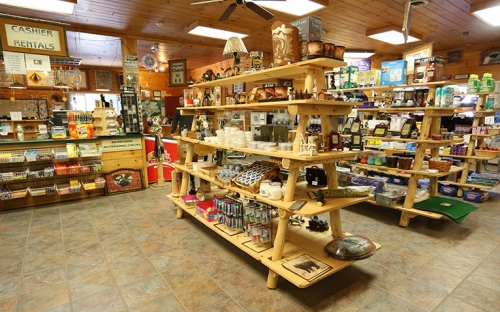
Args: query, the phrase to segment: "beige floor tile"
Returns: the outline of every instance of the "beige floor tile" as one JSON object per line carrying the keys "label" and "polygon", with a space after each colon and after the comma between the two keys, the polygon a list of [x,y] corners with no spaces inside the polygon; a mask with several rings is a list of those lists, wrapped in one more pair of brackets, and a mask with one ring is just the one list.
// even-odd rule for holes
{"label": "beige floor tile", "polygon": [[3,217],[0,222],[0,227],[5,224],[10,223],[14,223],[25,222],[23,223],[29,222],[32,216],[32,211],[25,211],[17,212],[13,211],[15,212],[10,212],[5,214]]}
{"label": "beige floor tile", "polygon": [[452,294],[452,296],[482,309],[493,312],[497,312],[500,305],[500,293],[491,289],[475,283],[468,281],[464,281],[458,286]]}
{"label": "beige floor tile", "polygon": [[26,248],[19,248],[21,249],[16,249],[0,252],[1,257],[0,258],[0,267],[4,266],[5,265],[9,265],[13,263],[21,262],[24,258]]}
{"label": "beige floor tile", "polygon": [[199,282],[207,279],[208,277],[202,269],[193,262],[189,261],[183,265],[172,269],[169,268],[165,271],[161,273],[162,276],[172,289],[176,289],[184,287],[190,285],[199,283]]}
{"label": "beige floor tile", "polygon": [[64,250],[62,242],[52,242],[50,243],[42,244],[31,246],[28,247],[26,251],[25,258],[27,259],[31,259],[40,257],[47,254],[52,254],[56,252],[63,252]]}
{"label": "beige floor tile", "polygon": [[[138,306],[131,307],[128,311],[137,312],[149,312],[153,311],[172,312],[179,312],[186,311],[177,299],[174,294],[170,294],[159,298],[152,299]],[[233,312],[238,312],[237,310]]]}
{"label": "beige floor tile", "polygon": [[23,263],[24,262],[4,262],[6,263],[0,265],[0,281],[16,277],[19,277],[21,274]]}
{"label": "beige floor tile", "polygon": [[69,298],[68,285],[65,283],[61,283],[61,284],[49,286],[20,296],[18,300],[18,304],[17,309],[18,312],[32,312],[43,311],[69,302]]}
{"label": "beige floor tile", "polygon": [[239,294],[254,287],[263,285],[264,283],[261,279],[257,277],[246,268],[241,267],[235,270],[224,273],[213,277],[213,281],[219,285],[229,296],[234,297]]}
{"label": "beige floor tile", "polygon": [[279,311],[293,303],[290,300],[284,296],[276,292],[269,290],[266,285],[262,285],[242,293],[233,299],[246,311],[250,312],[257,311]]}
{"label": "beige floor tile", "polygon": [[158,298],[166,296],[172,293],[169,287],[159,275],[153,275],[153,276],[125,285],[121,287],[123,297],[129,307],[133,308],[142,306],[152,300]]}
{"label": "beige floor tile", "polygon": [[30,234],[28,238],[28,246],[30,246],[38,244],[43,244],[62,241],[62,232],[61,230],[58,230],[54,231],[47,231],[37,234]]}
{"label": "beige floor tile", "polygon": [[147,259],[143,259],[135,262],[131,262],[123,264],[113,264],[112,269],[118,285],[123,285],[128,284],[141,279],[148,277],[157,273],[155,269]]}
{"label": "beige floor tile", "polygon": [[489,256],[484,262],[479,265],[476,269],[467,279],[467,280],[489,288],[494,290],[500,293],[500,258],[493,257]]}
{"label": "beige floor tile", "polygon": [[[215,276],[224,272],[230,271],[238,268],[242,266],[241,262],[238,261],[234,258],[228,254],[221,252],[214,252],[207,254],[200,254],[199,257],[193,259],[198,265],[202,269],[210,276]],[[225,265],[221,265],[222,262]]]}
{"label": "beige floor tile", "polygon": [[[281,312],[303,312],[306,310],[303,310],[300,306],[296,304],[293,304],[289,306],[282,310],[279,311]],[[227,311],[229,312],[229,310]]]}
{"label": "beige floor tile", "polygon": [[390,292],[391,293],[414,304],[415,305],[425,310],[432,310],[447,296],[447,292],[442,290],[437,289],[410,278],[406,278],[391,289]]}
{"label": "beige floor tile", "polygon": [[27,234],[26,236],[19,237],[15,237],[1,238],[0,241],[0,253],[4,253],[9,252],[12,250],[26,247],[27,238]]}
{"label": "beige floor tile", "polygon": [[153,255],[148,257],[150,261],[156,269],[160,272],[164,271],[168,269],[170,270],[174,270],[179,267],[182,266],[191,261],[189,257],[183,253],[181,249],[175,248],[171,248],[170,250],[164,253],[158,254]]}
{"label": "beige floor tile", "polygon": [[106,253],[106,258],[110,265],[115,266],[124,265],[132,262],[136,262],[146,258],[143,254],[141,249],[136,245],[131,244],[130,247],[124,248],[111,252]]}
{"label": "beige floor tile", "polygon": [[143,221],[150,220],[148,215],[141,210],[142,211],[136,211],[130,212],[121,216],[122,221],[127,225],[138,222]]}
{"label": "beige floor tile", "polygon": [[20,288],[19,293],[22,294],[28,293],[45,287],[61,283],[66,281],[66,270],[64,266],[59,267],[34,273],[24,275],[21,280]]}
{"label": "beige floor tile", "polygon": [[211,279],[206,279],[190,285],[173,290],[179,300],[183,305],[187,311],[198,311],[211,306],[219,302],[229,299],[228,295],[223,292]]}
{"label": "beige floor tile", "polygon": [[434,257],[437,251],[427,248],[421,247],[410,242],[406,242],[406,243],[400,246],[394,248],[392,251],[398,254],[407,258],[415,260],[419,262],[426,262]]}
{"label": "beige floor tile", "polygon": [[430,260],[428,264],[432,265],[433,267],[447,273],[448,274],[463,278],[467,277],[476,267],[475,265],[462,261],[458,259],[451,259],[441,253],[434,258]]}
{"label": "beige floor tile", "polygon": [[423,263],[416,260],[412,258],[398,254],[392,251],[383,252],[377,253],[372,257],[375,261],[393,270],[405,275],[409,275],[423,265]]}
{"label": "beige floor tile", "polygon": [[109,270],[107,271],[103,271],[82,276],[73,279],[69,281],[71,296],[72,300],[77,300],[81,298],[89,296],[94,294],[111,290],[116,288],[116,284],[112,275]]}
{"label": "beige floor tile", "polygon": [[67,303],[62,305],[54,307],[44,311],[45,312],[71,312],[71,308],[70,303]]}
{"label": "beige floor tile", "polygon": [[328,311],[335,312],[333,311],[354,312],[358,311],[362,307],[359,303],[351,301],[341,294],[337,294],[324,300],[311,309],[307,309],[306,311]]}
{"label": "beige floor tile", "polygon": [[144,242],[140,244],[139,245],[143,252],[146,256],[152,256],[158,254],[162,254],[171,250],[174,245],[170,243],[165,239],[152,239]]}
{"label": "beige floor tile", "polygon": [[357,281],[350,285],[341,291],[342,296],[343,296],[352,302],[362,307],[372,302],[385,293],[385,291],[380,288],[371,285],[367,285],[365,281]]}
{"label": "beige floor tile", "polygon": [[[230,299],[223,301],[205,309],[201,310],[201,312],[244,312],[244,311],[233,299]],[[303,312],[302,308],[301,310],[296,310],[296,312]],[[288,311],[293,312],[293,310]]]}
{"label": "beige floor tile", "polygon": [[18,222],[6,223],[2,225],[0,225],[0,237],[3,238],[18,236],[25,236],[28,234],[29,226],[29,219],[28,221]]}
{"label": "beige floor tile", "polygon": [[62,251],[56,251],[56,252],[45,254],[37,258],[28,258],[24,261],[23,274],[27,274],[48,269],[64,265],[65,261],[64,252]]}
{"label": "beige floor tile", "polygon": [[133,234],[138,233],[146,231],[153,231],[151,230],[160,228],[156,225],[156,223],[149,219],[145,219],[135,223],[128,224],[127,226],[132,235]]}
{"label": "beige floor tile", "polygon": [[103,227],[99,227],[99,229],[98,230],[96,226],[96,229],[98,237],[101,242],[105,242],[111,240],[115,240],[119,238],[120,237],[130,236],[130,234],[127,229],[125,225],[121,224],[118,225],[107,225]]}
{"label": "beige floor tile", "polygon": [[86,312],[93,312],[97,311],[102,312],[111,312],[128,311],[117,289],[113,289],[108,291],[99,293],[88,297],[77,300],[72,302],[73,311]]}
{"label": "beige floor tile", "polygon": [[115,210],[114,209],[110,204],[107,205],[99,205],[96,207],[91,208],[87,208],[87,210],[92,219],[93,216],[101,216],[109,213],[116,214]]}
{"label": "beige floor tile", "polygon": [[103,271],[110,270],[105,257],[101,254],[100,254],[93,258],[89,258],[78,262],[74,262],[67,265],[67,270],[68,278],[71,279]]}
{"label": "beige floor tile", "polygon": [[482,312],[487,311],[472,305],[461,300],[457,298],[449,296],[434,310],[434,312],[448,312],[452,311],[469,312]]}
{"label": "beige floor tile", "polygon": [[16,311],[17,297],[13,297],[8,299],[0,301],[0,312],[14,312]]}
{"label": "beige floor tile", "polygon": [[45,215],[43,216],[37,217],[33,217],[31,221],[31,227],[38,226],[45,226],[57,224],[59,225],[59,230],[61,227],[61,216],[59,215]]}
{"label": "beige floor tile", "polygon": [[104,255],[104,254],[99,244],[96,244],[88,246],[82,247],[76,249],[68,250],[66,252],[66,260],[67,264],[83,261],[87,259],[94,258],[100,255]]}
{"label": "beige floor tile", "polygon": [[362,311],[379,312],[397,311],[418,312],[423,312],[426,311],[416,306],[411,303],[386,292],[374,301],[363,308]]}
{"label": "beige floor tile", "polygon": [[76,236],[69,238],[64,237],[64,246],[66,250],[74,249],[82,247],[87,246],[93,245],[99,242],[97,234],[95,232],[93,233],[89,233],[81,234],[80,236]]}
{"label": "beige floor tile", "polygon": [[456,276],[449,274],[446,272],[432,266],[432,262],[428,263],[428,264],[421,267],[416,271],[411,274],[410,277],[427,285],[440,290],[444,291],[448,293],[452,292],[460,283],[462,279]]}
{"label": "beige floor tile", "polygon": [[48,232],[61,231],[62,227],[60,222],[54,222],[56,223],[52,223],[37,225],[32,225],[29,230],[29,234],[31,235],[40,234],[46,232]]}
{"label": "beige floor tile", "polygon": [[174,245],[174,243],[170,241],[167,234],[160,228],[155,225],[155,227],[150,230],[148,230],[140,232],[136,232],[132,234],[135,240],[140,244],[148,240],[163,240],[170,243],[170,244]]}
{"label": "beige floor tile", "polygon": [[20,277],[10,277],[12,278],[1,280],[0,283],[0,301],[8,299],[8,298],[16,296],[19,288],[20,281]]}

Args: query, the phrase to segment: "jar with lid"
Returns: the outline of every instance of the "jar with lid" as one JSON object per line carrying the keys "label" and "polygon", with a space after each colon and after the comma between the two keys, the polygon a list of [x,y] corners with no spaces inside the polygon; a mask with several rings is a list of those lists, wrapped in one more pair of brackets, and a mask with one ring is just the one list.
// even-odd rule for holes
{"label": "jar with lid", "polygon": [[281,183],[279,182],[273,182],[270,184],[269,191],[269,199],[274,200],[280,200],[282,197]]}
{"label": "jar with lid", "polygon": [[272,180],[262,180],[260,186],[260,190],[259,194],[264,197],[268,197],[269,196],[269,192],[271,181]]}
{"label": "jar with lid", "polygon": [[282,184],[281,188],[282,192],[282,197],[284,198],[285,193],[287,184],[287,181],[284,181]]}

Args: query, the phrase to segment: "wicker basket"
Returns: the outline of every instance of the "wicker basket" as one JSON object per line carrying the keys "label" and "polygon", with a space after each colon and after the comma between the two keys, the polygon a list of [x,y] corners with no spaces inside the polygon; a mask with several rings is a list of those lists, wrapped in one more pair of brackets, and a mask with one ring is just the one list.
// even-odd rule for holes
{"label": "wicker basket", "polygon": [[500,135],[500,128],[488,128],[487,131],[488,134],[499,135]]}
{"label": "wicker basket", "polygon": [[214,178],[215,178],[216,181],[222,184],[222,186],[229,186],[231,183],[231,179],[224,179],[220,178],[218,174],[216,173]]}
{"label": "wicker basket", "polygon": [[[244,171],[239,174],[233,179],[233,183],[242,189],[254,193],[259,193],[260,189],[260,184],[262,180],[272,180],[277,179],[282,180],[279,166],[275,163],[267,161],[256,161],[251,165]],[[269,168],[268,170],[264,172],[260,178],[250,185],[246,185],[237,181],[239,177],[243,175],[246,172],[250,172],[254,170],[257,165],[263,165]]]}
{"label": "wicker basket", "polygon": [[445,172],[449,171],[451,167],[453,162],[451,161],[436,161],[430,160],[429,159],[428,164],[429,169],[436,169],[440,172]]}
{"label": "wicker basket", "polygon": [[494,150],[479,150],[475,149],[474,152],[475,156],[482,157],[494,157],[498,156],[498,155],[500,151]]}

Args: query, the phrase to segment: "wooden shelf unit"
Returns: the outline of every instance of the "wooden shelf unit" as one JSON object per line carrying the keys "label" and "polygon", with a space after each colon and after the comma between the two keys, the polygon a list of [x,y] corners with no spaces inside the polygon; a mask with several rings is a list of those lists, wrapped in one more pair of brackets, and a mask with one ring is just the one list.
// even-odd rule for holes
{"label": "wooden shelf unit", "polygon": [[[182,113],[189,114],[213,112],[217,114],[225,110],[237,109],[241,110],[250,109],[269,110],[278,107],[301,116],[296,132],[296,137],[293,143],[293,152],[264,152],[260,150],[224,146],[186,138],[177,138],[180,144],[187,144],[185,163],[191,163],[197,144],[223,149],[229,149],[267,156],[282,157],[283,167],[288,168],[289,174],[283,200],[275,201],[240,189],[234,186],[223,185],[214,179],[189,169],[182,165],[177,165],[174,174],[182,171],[182,183],[178,193],[182,196],[187,193],[190,174],[197,176],[214,184],[270,204],[278,208],[279,219],[273,248],[263,253],[259,260],[270,268],[267,284],[268,288],[273,289],[277,287],[278,277],[282,276],[299,287],[306,287],[351,264],[351,261],[341,261],[327,258],[322,248],[333,238],[344,237],[339,209],[368,200],[372,197],[332,199],[327,199],[327,203],[322,207],[318,207],[313,199],[298,211],[287,210],[296,199],[309,199],[305,192],[318,188],[310,188],[302,183],[296,183],[300,167],[313,164],[323,164],[324,169],[328,172],[327,179],[329,190],[338,188],[335,162],[366,152],[327,152],[312,156],[298,156],[300,145],[300,134],[305,135],[309,120],[309,115],[344,115],[350,113],[353,103],[346,102],[298,100],[299,101],[267,102],[238,105],[189,108],[181,108]],[[247,82],[256,82],[273,78],[294,78],[305,77],[305,89],[312,91],[315,79],[318,91],[324,89],[323,70],[347,65],[346,63],[324,58],[311,60],[222,79],[193,85],[191,87],[199,88],[199,96],[203,96],[204,88]],[[281,264],[304,253],[308,254],[332,266],[332,270],[310,282],[286,270]],[[294,227],[288,227],[288,219],[294,215],[308,217],[329,212],[329,225],[331,229],[331,235],[324,233],[309,233],[303,236],[296,236]],[[331,133],[332,127],[329,118],[321,118],[323,133]],[[185,209],[178,199],[169,197],[178,206],[177,217],[181,218]],[[241,247],[239,242],[234,239],[225,238],[255,258],[257,257]],[[213,226],[197,218],[209,227]]]}

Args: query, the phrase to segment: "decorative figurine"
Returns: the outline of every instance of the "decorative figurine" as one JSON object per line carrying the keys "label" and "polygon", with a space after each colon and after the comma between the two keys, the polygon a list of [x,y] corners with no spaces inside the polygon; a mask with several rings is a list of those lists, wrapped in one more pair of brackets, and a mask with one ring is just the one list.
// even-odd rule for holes
{"label": "decorative figurine", "polygon": [[317,206],[321,207],[325,204],[325,200],[323,192],[320,188],[318,191],[317,199],[316,197],[317,201]]}

